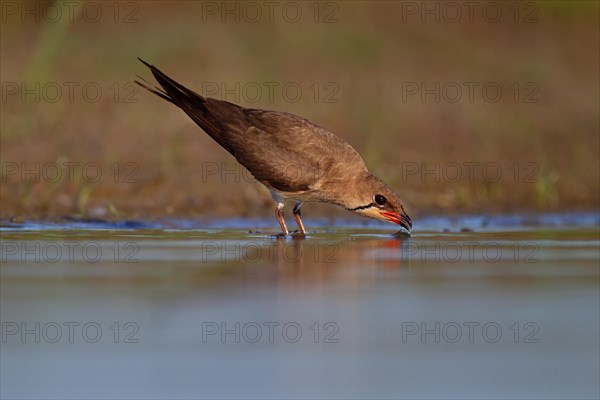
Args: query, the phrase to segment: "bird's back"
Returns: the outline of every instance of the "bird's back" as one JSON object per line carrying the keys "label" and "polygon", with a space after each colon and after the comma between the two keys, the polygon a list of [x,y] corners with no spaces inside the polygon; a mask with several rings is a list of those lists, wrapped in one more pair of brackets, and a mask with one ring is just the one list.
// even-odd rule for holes
{"label": "bird's back", "polygon": [[[367,170],[365,163],[357,152],[347,143],[332,133],[304,118],[289,113],[256,109],[248,109],[229,102],[205,97],[198,94],[178,83],[153,66],[147,64],[164,91],[141,84],[149,90],[178,106],[213,139],[234,156],[255,178],[266,186],[281,193],[293,193],[308,200],[324,186],[336,181],[347,182],[349,178]],[[326,200],[315,197],[314,200]]]}
{"label": "bird's back", "polygon": [[302,234],[306,233],[300,217],[300,206],[303,201],[320,201],[334,204],[365,216],[398,224],[410,231],[412,224],[410,217],[406,214],[399,196],[381,180],[369,172],[360,155],[348,144],[330,132],[303,118],[289,113],[245,108],[229,102],[208,98],[194,92],[175,81],[150,64],[140,60],[151,69],[161,88],[135,80],[138,84],[160,97],[178,106],[210,136],[229,152],[259,181],[271,189],[278,204],[276,214],[284,235],[288,234],[283,212],[284,198],[290,198],[298,201],[294,207],[294,217]]}
{"label": "bird's back", "polygon": [[[333,179],[344,179],[347,174],[357,173],[366,169],[364,162],[357,152],[348,144],[330,132],[301,117],[289,113],[251,109],[242,109],[245,119],[240,129],[231,125],[229,132],[224,133],[236,159],[250,171],[256,178],[267,186],[281,192],[304,193],[314,191]],[[348,165],[352,166],[349,170]]]}

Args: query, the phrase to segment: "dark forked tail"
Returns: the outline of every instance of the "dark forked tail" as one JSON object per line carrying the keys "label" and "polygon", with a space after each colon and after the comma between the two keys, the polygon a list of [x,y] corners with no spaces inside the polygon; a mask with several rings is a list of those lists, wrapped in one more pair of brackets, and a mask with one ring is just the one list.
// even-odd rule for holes
{"label": "dark forked tail", "polygon": [[240,111],[240,107],[231,103],[213,99],[206,98],[185,87],[174,80],[152,65],[139,58],[142,63],[148,67],[159,84],[161,88],[154,86],[138,75],[139,80],[133,80],[140,86],[169,102],[173,103],[184,111],[191,119],[224,148],[233,154],[233,150],[228,144],[225,136],[226,131],[221,121],[232,114],[238,114]]}
{"label": "dark forked tail", "polygon": [[[158,96],[174,104],[176,103],[170,98],[166,92],[159,88],[150,86],[153,85],[139,75],[135,75],[142,81],[134,80],[135,83]],[[150,68],[153,72],[155,68],[158,73],[162,74],[162,72],[157,69],[153,66],[147,63],[143,60],[138,57],[138,60]]]}

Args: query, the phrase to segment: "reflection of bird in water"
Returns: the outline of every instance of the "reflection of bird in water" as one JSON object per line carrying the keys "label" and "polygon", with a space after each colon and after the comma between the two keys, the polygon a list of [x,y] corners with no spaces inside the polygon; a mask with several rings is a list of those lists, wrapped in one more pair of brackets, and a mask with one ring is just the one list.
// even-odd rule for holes
{"label": "reflection of bird in water", "polygon": [[410,244],[410,238],[407,234],[403,236],[375,235],[371,236],[352,236],[339,240],[306,240],[296,237],[291,241],[279,240],[270,242],[269,261],[277,267],[278,272],[295,277],[293,282],[300,277],[304,281],[321,281],[342,272],[345,278],[361,280],[364,278],[364,269],[381,270],[383,274],[387,270],[395,270],[400,273],[399,278],[408,278],[409,270],[409,260],[414,254],[415,249]]}

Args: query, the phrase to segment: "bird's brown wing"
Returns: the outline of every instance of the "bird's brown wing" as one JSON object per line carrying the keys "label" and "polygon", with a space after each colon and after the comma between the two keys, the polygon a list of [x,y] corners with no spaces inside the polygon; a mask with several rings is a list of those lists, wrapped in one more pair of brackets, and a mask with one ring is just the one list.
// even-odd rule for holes
{"label": "bird's brown wing", "polygon": [[243,135],[237,135],[230,138],[232,147],[244,149],[235,156],[259,181],[270,187],[282,192],[304,193],[314,191],[335,179],[343,180],[344,176],[355,171],[367,170],[363,160],[351,146],[328,131],[299,116],[281,112],[250,109],[244,109],[246,120],[250,126]]}
{"label": "bird's brown wing", "polygon": [[344,181],[348,176],[367,170],[364,162],[358,153],[348,144],[326,130],[301,117],[288,113],[244,108],[229,102],[204,97],[181,85],[153,66],[140,60],[149,67],[162,88],[153,88],[137,81],[141,86],[181,108],[191,119],[249,170],[256,179],[270,188],[282,192],[309,193],[334,180]]}

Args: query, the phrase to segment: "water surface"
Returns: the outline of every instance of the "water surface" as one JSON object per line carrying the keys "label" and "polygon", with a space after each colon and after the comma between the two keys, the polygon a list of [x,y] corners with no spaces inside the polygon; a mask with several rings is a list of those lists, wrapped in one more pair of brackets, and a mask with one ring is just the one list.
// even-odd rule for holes
{"label": "water surface", "polygon": [[393,232],[388,226],[312,222],[313,229],[307,238],[274,239],[273,221],[182,221],[108,224],[74,221],[57,224],[3,225],[0,306],[2,324],[1,385],[2,398],[201,398],[599,398],[599,232],[597,216],[555,216],[530,219],[469,217],[425,220],[410,237]]}

